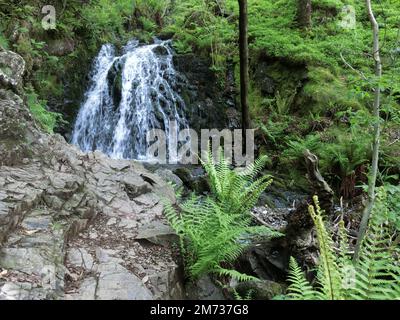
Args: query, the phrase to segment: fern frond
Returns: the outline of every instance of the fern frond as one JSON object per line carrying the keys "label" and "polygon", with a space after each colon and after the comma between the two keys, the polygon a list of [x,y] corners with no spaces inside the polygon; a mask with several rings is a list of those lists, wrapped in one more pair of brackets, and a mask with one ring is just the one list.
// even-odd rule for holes
{"label": "fern frond", "polygon": [[[170,204],[165,204],[165,214],[168,220],[180,238],[181,247],[184,257],[186,268],[192,278],[196,278],[208,273],[215,273],[228,275],[227,269],[223,269],[220,265],[232,265],[252,242],[255,237],[275,238],[283,235],[264,226],[252,226],[252,218],[250,211],[257,201],[260,195],[271,183],[270,177],[263,177],[253,182],[253,178],[261,171],[265,163],[265,158],[258,160],[247,168],[244,173],[238,173],[230,168],[229,164],[224,157],[223,150],[219,148],[220,156],[217,164],[210,150],[202,163],[209,177],[212,195],[206,198],[193,195],[177,207]],[[245,277],[232,270],[230,276],[245,279]]]}
{"label": "fern frond", "polygon": [[334,244],[331,235],[327,231],[323,219],[323,212],[320,208],[318,198],[314,196],[314,204],[316,208],[316,211],[313,206],[309,206],[309,212],[314,222],[316,228],[320,251],[320,268],[318,274],[318,279],[328,300],[333,300],[342,299],[341,290],[342,281],[338,269],[338,263],[337,265],[334,249]]}
{"label": "fern frond", "polygon": [[315,224],[320,250],[320,259],[317,276],[319,283],[319,290],[314,290],[306,280],[296,262],[291,258],[289,280],[290,284],[288,297],[294,299],[320,298],[330,300],[334,299],[375,300],[400,299],[400,278],[399,247],[391,245],[391,228],[388,222],[389,210],[387,206],[384,189],[380,187],[371,216],[366,234],[361,247],[358,265],[353,265],[349,258],[348,242],[343,222],[339,224],[339,253],[335,254],[333,238],[328,232],[323,220],[323,213],[320,208],[317,198],[314,198],[315,206],[310,206],[309,211]]}
{"label": "fern frond", "polygon": [[320,294],[312,288],[311,284],[307,280],[304,275],[304,274],[294,258],[292,257],[290,258],[289,267],[290,273],[288,279],[290,285],[288,289],[288,298],[292,300],[320,300]]}
{"label": "fern frond", "polygon": [[220,267],[218,267],[215,272],[221,276],[227,276],[240,282],[251,281],[259,281],[259,279],[253,276],[248,275],[244,274],[232,269],[227,269]]}
{"label": "fern frond", "polygon": [[395,257],[395,252],[398,248],[390,248],[390,242],[391,236],[389,232],[390,228],[387,222],[389,213],[386,203],[386,195],[383,188],[378,188],[377,197],[374,205],[366,234],[361,245],[359,262],[357,266],[356,283],[356,288],[355,293],[352,293],[353,298],[381,300],[392,299],[397,299],[400,282],[396,282],[396,277],[399,273],[400,269]]}

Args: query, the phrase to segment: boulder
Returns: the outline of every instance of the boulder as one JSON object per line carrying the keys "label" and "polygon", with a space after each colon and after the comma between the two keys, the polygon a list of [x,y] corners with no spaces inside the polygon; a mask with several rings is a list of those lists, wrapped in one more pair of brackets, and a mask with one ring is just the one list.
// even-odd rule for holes
{"label": "boulder", "polygon": [[0,51],[0,88],[2,87],[8,89],[12,89],[15,91],[20,91],[22,88],[22,83],[23,77],[25,70],[25,62],[23,58],[18,54],[7,50],[3,50],[5,51]]}
{"label": "boulder", "polygon": [[158,221],[155,221],[151,223],[143,226],[139,228],[137,234],[136,239],[141,240],[145,239],[155,244],[165,246],[170,245],[177,242],[177,237],[173,229],[169,226],[162,223]]}
{"label": "boulder", "polygon": [[184,185],[189,191],[194,192],[201,194],[206,193],[210,191],[210,187],[207,176],[205,172],[202,168],[198,167],[179,167],[173,171],[175,175],[181,179]]}
{"label": "boulder", "polygon": [[183,182],[178,176],[174,174],[171,170],[163,168],[158,168],[154,173],[165,180],[167,182],[172,183],[175,188],[177,189],[183,186]]}
{"label": "boulder", "polygon": [[271,300],[275,297],[285,294],[285,288],[282,284],[275,282],[267,280],[260,281],[249,281],[238,284],[236,288],[237,292],[243,297],[246,297],[249,293],[252,300]]}
{"label": "boulder", "polygon": [[215,284],[209,276],[204,276],[194,282],[189,284],[186,289],[186,297],[190,300],[225,300],[225,297],[221,288]]}

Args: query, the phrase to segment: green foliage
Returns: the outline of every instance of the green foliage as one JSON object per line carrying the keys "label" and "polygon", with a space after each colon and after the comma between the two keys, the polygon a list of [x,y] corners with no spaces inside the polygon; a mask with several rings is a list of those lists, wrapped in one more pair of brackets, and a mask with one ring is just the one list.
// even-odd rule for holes
{"label": "green foliage", "polygon": [[42,127],[45,130],[49,133],[52,134],[56,125],[57,121],[61,120],[62,118],[61,114],[53,112],[48,111],[46,108],[46,101],[39,99],[37,94],[33,91],[31,91],[26,94],[27,103],[32,114],[35,119]]}
{"label": "green foliage", "polygon": [[5,48],[3,49],[7,49],[9,48],[9,44],[8,40],[1,30],[0,28],[0,47]]}
{"label": "green foliage", "polygon": [[313,6],[318,8],[331,9],[341,9],[341,8],[343,5],[348,3],[350,1],[334,0],[313,0],[312,3]]}
{"label": "green foliage", "polygon": [[[265,98],[259,93],[256,82],[250,93],[250,103],[252,116],[264,124],[259,126],[265,134],[268,145],[278,151],[278,155],[284,165],[295,163],[301,167],[303,150],[307,147],[314,150],[321,158],[322,171],[340,189],[352,179],[355,169],[369,162],[371,140],[368,136],[374,122],[365,123],[360,116],[356,120],[353,114],[358,113],[366,119],[371,119],[370,112],[371,94],[375,79],[373,72],[373,60],[365,56],[371,51],[371,30],[369,21],[365,11],[365,1],[313,0],[313,26],[311,30],[305,31],[296,27],[296,1],[249,1],[249,12],[250,53],[255,71],[259,67],[258,62],[266,57],[267,65],[264,72],[274,81],[276,86],[274,96]],[[387,112],[386,123],[394,127],[400,109],[399,104],[400,62],[398,49],[400,42],[399,21],[400,3],[387,0],[378,2],[374,7],[382,32],[382,50],[384,75],[380,85],[384,91],[383,112]],[[382,167],[398,174],[400,145],[384,138],[382,144],[383,154]],[[306,123],[311,120],[310,113],[314,116],[326,116],[332,119],[331,128],[326,128],[327,132],[317,133],[304,130],[295,123]],[[358,17],[355,30],[345,30],[338,26],[342,7],[348,4],[354,5]],[[340,116],[330,116],[338,112],[350,112],[351,128],[341,124]],[[288,113],[295,121],[284,119]],[[303,74],[294,66],[302,66]],[[295,97],[287,89],[295,89]],[[289,148],[294,150],[284,150],[285,144],[289,144]],[[356,128],[358,120],[363,125]]]}
{"label": "green foliage", "polygon": [[375,300],[382,299],[400,299],[400,276],[399,255],[400,253],[398,245],[393,248],[392,241],[392,228],[388,223],[389,209],[386,202],[386,194],[383,188],[378,190],[377,199],[371,219],[367,235],[363,241],[360,253],[359,263],[356,267],[356,271],[355,287],[350,290],[349,296],[354,299],[363,299],[361,300],[371,299]]}
{"label": "green foliage", "polygon": [[166,203],[166,215],[171,225],[179,236],[181,243],[181,251],[184,257],[187,270],[190,278],[197,278],[205,274],[210,273],[225,277],[230,277],[241,281],[254,280],[254,277],[242,274],[230,268],[246,247],[250,245],[254,237],[277,237],[281,234],[263,226],[252,226],[252,216],[248,213],[252,205],[257,201],[259,194],[271,183],[264,178],[252,182],[255,176],[264,160],[260,160],[250,166],[242,173],[238,173],[228,168],[225,160],[221,154],[220,164],[216,164],[210,151],[207,161],[203,163],[210,177],[213,192],[211,196],[204,198],[194,195],[176,208],[170,203]]}
{"label": "green foliage", "polygon": [[319,205],[317,197],[314,198],[316,211],[313,206],[309,206],[309,212],[314,222],[318,238],[320,253],[319,267],[317,277],[322,290],[323,296],[330,300],[334,300],[341,299],[341,274],[342,270],[339,269],[334,250],[334,243],[324,224],[323,213]]}
{"label": "green foliage", "polygon": [[279,121],[275,122],[270,117],[267,121],[267,125],[262,122],[258,122],[258,124],[265,135],[269,141],[270,141],[276,146],[274,147],[278,147],[279,141],[286,137],[285,131],[287,130],[289,126],[289,122]]}
{"label": "green foliage", "polygon": [[319,149],[321,138],[319,134],[312,134],[302,138],[298,137],[295,139],[288,141],[288,147],[283,154],[282,158],[286,161],[290,163],[290,162],[297,163],[295,162],[301,163],[303,160],[303,155],[305,150],[309,150],[314,153]]}
{"label": "green foliage", "polygon": [[167,32],[173,32],[176,40],[176,49],[180,52],[187,52],[194,51],[209,54],[212,60],[213,68],[216,71],[224,71],[225,62],[227,57],[232,56],[237,52],[237,47],[235,43],[236,37],[236,27],[234,23],[236,15],[232,9],[232,1],[219,2],[222,11],[232,13],[231,17],[215,14],[220,9],[215,6],[215,1],[199,0],[190,0],[188,1],[178,1],[173,9],[171,21],[174,21],[164,29]]}
{"label": "green foliage", "polygon": [[361,107],[360,99],[350,92],[346,86],[346,83],[341,79],[332,73],[329,69],[321,67],[310,67],[308,74],[308,81],[303,88],[303,99],[310,101],[313,101],[314,107],[313,109],[307,108],[308,112],[322,113],[326,110],[327,106],[334,106],[340,110],[349,108],[360,109]]}
{"label": "green foliage", "polygon": [[128,22],[130,17],[133,12],[133,0],[123,0],[112,2],[105,0],[95,0],[90,6],[86,5],[80,10],[83,18],[84,27],[89,30],[91,37],[97,41],[105,42],[116,39],[118,35],[124,34],[124,24]]}
{"label": "green foliage", "polygon": [[348,125],[341,124],[325,129],[325,131],[309,134],[304,137],[298,136],[291,136],[286,139],[287,147],[282,153],[281,160],[284,165],[294,165],[302,169],[304,163],[303,154],[306,149],[317,155],[320,160],[320,171],[329,180],[332,185],[337,186],[338,191],[347,198],[353,194],[356,184],[361,182],[364,177],[363,172],[359,171],[361,167],[368,164],[371,154],[370,120],[371,118],[370,114],[362,110],[357,112],[345,112],[337,113],[338,120],[347,119]]}
{"label": "green foliage", "polygon": [[293,257],[291,256],[289,266],[289,273],[288,280],[290,283],[288,290],[287,298],[294,300],[314,300],[318,295],[318,291],[314,290],[310,283],[307,280],[303,272]]}
{"label": "green foliage", "polygon": [[272,181],[270,176],[266,176],[256,179],[265,165],[268,159],[266,156],[261,157],[242,171],[232,170],[225,157],[221,148],[217,162],[210,150],[206,161],[202,161],[203,166],[208,175],[212,193],[223,209],[231,214],[246,215],[256,204],[261,194],[267,187],[271,185]]}
{"label": "green foliage", "polygon": [[347,236],[342,221],[339,231],[339,244],[335,245],[333,238],[325,225],[323,215],[318,203],[318,199],[315,196],[315,206],[310,206],[309,211],[315,224],[320,250],[320,261],[318,266],[317,277],[318,282],[315,288],[309,284],[295,260],[291,258],[289,280],[291,284],[288,289],[288,298],[296,300],[366,300],[370,299],[375,300],[400,299],[400,285],[399,244],[393,241],[393,231],[387,220],[390,210],[387,205],[385,192],[384,188],[380,188],[366,236],[363,242],[359,262],[354,265],[350,258]]}
{"label": "green foliage", "polygon": [[263,236],[274,237],[280,235],[264,227],[251,226],[251,217],[242,215],[234,214],[224,211],[220,204],[214,198],[202,199],[197,197],[193,197],[179,206],[179,212],[170,204],[166,206],[166,215],[170,223],[181,239],[181,251],[185,259],[185,263],[189,275],[193,278],[197,278],[204,274],[211,273],[232,277],[240,281],[252,280],[255,278],[241,274],[239,272],[221,267],[221,265],[232,265],[247,246],[251,243],[251,239],[255,236]]}
{"label": "green foliage", "polygon": [[384,189],[380,192],[385,192],[384,194],[387,205],[387,206],[392,209],[387,212],[389,224],[396,230],[400,231],[400,186],[398,185],[385,184],[382,188]]}
{"label": "green foliage", "polygon": [[233,296],[235,300],[240,301],[248,301],[252,300],[252,299],[254,292],[253,290],[249,290],[243,297],[236,289],[233,289]]}

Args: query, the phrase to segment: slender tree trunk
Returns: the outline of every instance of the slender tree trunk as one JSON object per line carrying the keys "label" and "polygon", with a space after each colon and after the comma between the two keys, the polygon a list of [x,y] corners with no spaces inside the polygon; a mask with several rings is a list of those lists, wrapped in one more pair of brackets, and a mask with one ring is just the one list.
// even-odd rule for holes
{"label": "slender tree trunk", "polygon": [[375,202],[376,194],[376,184],[378,172],[381,127],[380,126],[380,112],[381,90],[379,85],[379,81],[382,76],[382,64],[380,55],[379,32],[379,25],[372,10],[371,0],[366,0],[366,5],[370,22],[371,22],[373,33],[373,56],[375,63],[375,73],[377,84],[375,89],[373,110],[374,120],[373,156],[372,161],[371,173],[368,192],[368,203],[364,211],[360,226],[359,233],[354,256],[354,260],[357,261],[359,257],[360,247],[366,232],[372,210]]}
{"label": "slender tree trunk", "polygon": [[312,18],[311,20],[312,14],[312,5],[311,0],[298,0],[297,9],[297,21],[300,28],[311,28],[312,24]]}
{"label": "slender tree trunk", "polygon": [[240,51],[240,76],[241,98],[242,120],[243,136],[243,140],[245,144],[246,141],[245,137],[246,133],[246,129],[250,129],[250,119],[248,98],[249,84],[249,61],[248,38],[248,17],[247,0],[239,0],[240,15],[239,22],[240,35],[239,39]]}

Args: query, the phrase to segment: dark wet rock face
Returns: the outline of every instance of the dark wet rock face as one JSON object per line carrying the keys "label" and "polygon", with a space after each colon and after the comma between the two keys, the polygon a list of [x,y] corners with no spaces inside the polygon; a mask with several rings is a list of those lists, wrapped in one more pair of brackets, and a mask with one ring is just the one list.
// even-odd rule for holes
{"label": "dark wet rock face", "polygon": [[261,90],[262,95],[272,95],[274,94],[276,89],[276,85],[273,79],[269,76],[268,69],[269,64],[265,61],[260,61],[255,70],[254,77],[258,86]]}
{"label": "dark wet rock face", "polygon": [[200,134],[202,129],[219,129],[234,128],[238,126],[238,120],[240,117],[236,111],[237,107],[235,103],[235,91],[231,88],[235,87],[233,75],[227,75],[225,88],[221,87],[215,74],[211,69],[211,65],[208,59],[201,58],[193,54],[187,54],[183,55],[178,55],[174,57],[174,64],[181,77],[180,94],[185,102],[187,110],[186,115],[190,123],[190,127]]}
{"label": "dark wet rock face", "polygon": [[184,295],[181,273],[172,244],[176,237],[163,216],[162,196],[175,202],[174,189],[157,176],[149,172],[141,165],[132,161],[111,160],[99,152],[84,154],[69,144],[59,135],[50,136],[41,132],[35,124],[22,99],[4,86],[0,91],[0,300],[40,299],[181,299]]}

